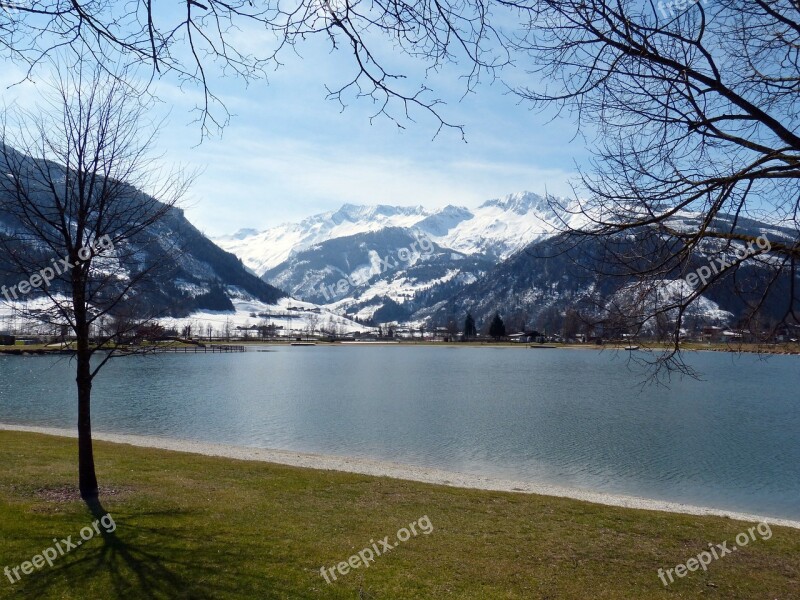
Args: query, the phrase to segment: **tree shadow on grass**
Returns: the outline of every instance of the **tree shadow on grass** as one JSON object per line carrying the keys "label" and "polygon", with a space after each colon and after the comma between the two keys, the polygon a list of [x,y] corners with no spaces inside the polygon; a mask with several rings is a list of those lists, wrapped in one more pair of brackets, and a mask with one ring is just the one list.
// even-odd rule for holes
{"label": "tree shadow on grass", "polygon": [[[241,549],[206,544],[196,538],[189,540],[179,527],[147,527],[118,522],[116,531],[108,531],[100,524],[102,544],[96,538],[71,551],[69,555],[58,559],[52,568],[45,567],[29,576],[16,591],[26,597],[39,598],[58,597],[160,600],[187,598],[205,600],[222,596],[249,597],[248,590],[258,589],[259,598],[312,597],[297,594],[297,590],[287,589],[279,581],[243,580],[243,574],[235,571]],[[163,518],[165,522],[188,520],[189,513],[171,510],[140,515],[144,517]],[[95,520],[102,520],[108,513],[99,500],[87,501],[87,506]]]}

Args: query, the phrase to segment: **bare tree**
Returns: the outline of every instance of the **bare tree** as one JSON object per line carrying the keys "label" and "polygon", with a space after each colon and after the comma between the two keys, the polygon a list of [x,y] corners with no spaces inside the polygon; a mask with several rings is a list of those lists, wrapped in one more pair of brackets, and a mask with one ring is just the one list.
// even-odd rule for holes
{"label": "bare tree", "polygon": [[449,341],[453,341],[457,340],[460,330],[459,324],[456,320],[454,315],[451,315],[447,320],[445,327],[448,335]]}
{"label": "bare tree", "polygon": [[308,339],[312,338],[316,333],[317,329],[318,330],[321,317],[318,313],[314,313],[312,312],[306,316],[307,328],[306,326],[307,335]]}
{"label": "bare tree", "polygon": [[[798,264],[800,257],[800,120],[800,5],[790,0],[719,0],[688,3],[587,0],[543,0],[521,8],[528,18],[527,31],[514,45],[531,59],[538,84],[516,88],[519,94],[539,108],[553,108],[574,119],[580,132],[594,141],[594,159],[576,187],[576,200],[552,203],[563,217],[564,231],[594,246],[594,268],[604,277],[622,276],[634,301],[609,320],[627,316],[635,330],[670,328],[670,349],[650,364],[686,370],[678,351],[682,324],[702,296],[724,285],[740,298],[746,314],[753,317],[768,305],[778,314],[772,326],[800,323]],[[757,228],[756,219],[776,225],[768,231]],[[602,304],[612,314],[614,302]]]}
{"label": "bare tree", "polygon": [[204,96],[198,107],[203,133],[225,125],[229,116],[212,83],[216,74],[234,75],[247,82],[265,78],[268,70],[280,67],[284,51],[296,51],[301,42],[310,37],[326,37],[332,51],[343,50],[353,60],[351,73],[329,91],[329,97],[343,104],[350,98],[365,97],[375,105],[375,115],[385,115],[399,124],[416,108],[432,114],[442,126],[453,126],[439,116],[437,100],[424,83],[405,85],[404,76],[389,69],[393,53],[400,51],[422,60],[431,71],[459,57],[466,58],[467,89],[472,89],[482,75],[490,75],[509,60],[502,50],[501,35],[489,24],[489,6],[479,1],[424,0],[411,4],[396,0],[365,2],[358,0],[184,0],[175,5],[143,0],[122,3],[108,0],[81,3],[70,0],[19,0],[8,5],[12,10],[0,11],[0,51],[31,70],[56,49],[87,47],[99,64],[145,64],[152,70],[152,79],[169,74],[182,85],[197,84]]}
{"label": "bare tree", "polygon": [[[161,269],[166,269],[173,250],[168,240],[143,239],[144,234],[166,215],[183,195],[189,182],[181,173],[158,172],[149,156],[154,128],[146,126],[147,105],[142,103],[140,95],[118,76],[108,76],[102,69],[80,60],[61,69],[53,82],[47,105],[36,111],[15,111],[3,121],[0,160],[0,220],[11,234],[0,234],[0,243],[8,264],[21,280],[5,297],[26,318],[68,327],[74,337],[78,405],[79,485],[83,498],[97,498],[98,488],[93,455],[91,420],[92,382],[110,358],[138,351],[127,343],[137,330],[151,321],[150,284]],[[28,293],[33,300],[26,306],[20,302]]]}

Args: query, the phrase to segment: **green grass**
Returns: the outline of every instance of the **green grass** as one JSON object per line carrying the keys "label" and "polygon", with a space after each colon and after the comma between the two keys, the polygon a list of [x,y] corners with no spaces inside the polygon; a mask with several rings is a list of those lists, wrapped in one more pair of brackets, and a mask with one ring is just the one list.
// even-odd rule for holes
{"label": "green grass", "polygon": [[[465,490],[351,474],[344,474],[99,443],[95,446],[100,485],[117,491],[101,500],[118,525],[113,535],[97,537],[13,585],[4,576],[0,581],[0,598],[194,598],[300,599],[311,598],[437,599],[444,598],[657,599],[661,598],[800,599],[800,530],[774,527],[771,540],[759,539],[711,564],[707,573],[694,571],[665,589],[656,575],[658,567],[674,567],[707,548],[708,542],[731,540],[750,525],[726,519],[629,510],[541,496]],[[74,482],[76,441],[17,432],[0,432],[0,567],[19,565],[52,544],[53,538],[78,537],[78,532],[95,519],[80,500],[58,500],[59,493]],[[434,532],[414,537],[375,561],[327,585],[318,571],[322,565],[332,566],[376,541],[425,515],[429,516]]]}

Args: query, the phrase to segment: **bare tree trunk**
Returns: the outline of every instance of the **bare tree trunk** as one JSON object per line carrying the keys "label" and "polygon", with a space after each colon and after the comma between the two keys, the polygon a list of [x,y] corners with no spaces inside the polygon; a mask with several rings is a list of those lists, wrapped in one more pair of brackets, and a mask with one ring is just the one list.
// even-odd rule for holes
{"label": "bare tree trunk", "polygon": [[91,422],[91,393],[92,385],[91,362],[92,351],[90,347],[90,327],[87,321],[87,311],[83,291],[85,282],[81,280],[82,269],[77,267],[73,273],[74,302],[77,345],[77,372],[76,379],[78,395],[78,434],[79,456],[79,489],[82,497],[86,500],[96,499],[99,493],[94,461]]}
{"label": "bare tree trunk", "polygon": [[[79,487],[82,498],[87,499],[97,498],[99,493],[94,461],[91,422],[91,395],[92,381],[90,371],[90,355],[88,351],[79,348],[77,358],[77,375],[76,379],[78,392],[78,433],[79,455]],[[79,340],[79,347],[82,343],[88,345],[85,340]]]}

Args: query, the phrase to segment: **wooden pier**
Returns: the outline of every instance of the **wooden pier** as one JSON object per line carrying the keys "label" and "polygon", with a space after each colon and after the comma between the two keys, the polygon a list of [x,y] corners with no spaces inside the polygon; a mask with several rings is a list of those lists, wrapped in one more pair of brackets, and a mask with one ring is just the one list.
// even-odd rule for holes
{"label": "wooden pier", "polygon": [[[136,346],[129,349],[119,349],[118,356],[129,355],[160,353],[223,353],[246,352],[247,348],[243,345],[201,345],[172,346],[152,346],[144,347]],[[29,348],[21,346],[17,347],[0,348],[0,354],[23,356],[34,355],[75,355],[75,348]]]}
{"label": "wooden pier", "polygon": [[148,348],[146,352],[167,353],[223,353],[246,352],[246,346],[242,345],[223,345],[197,345],[175,346],[158,347]]}

